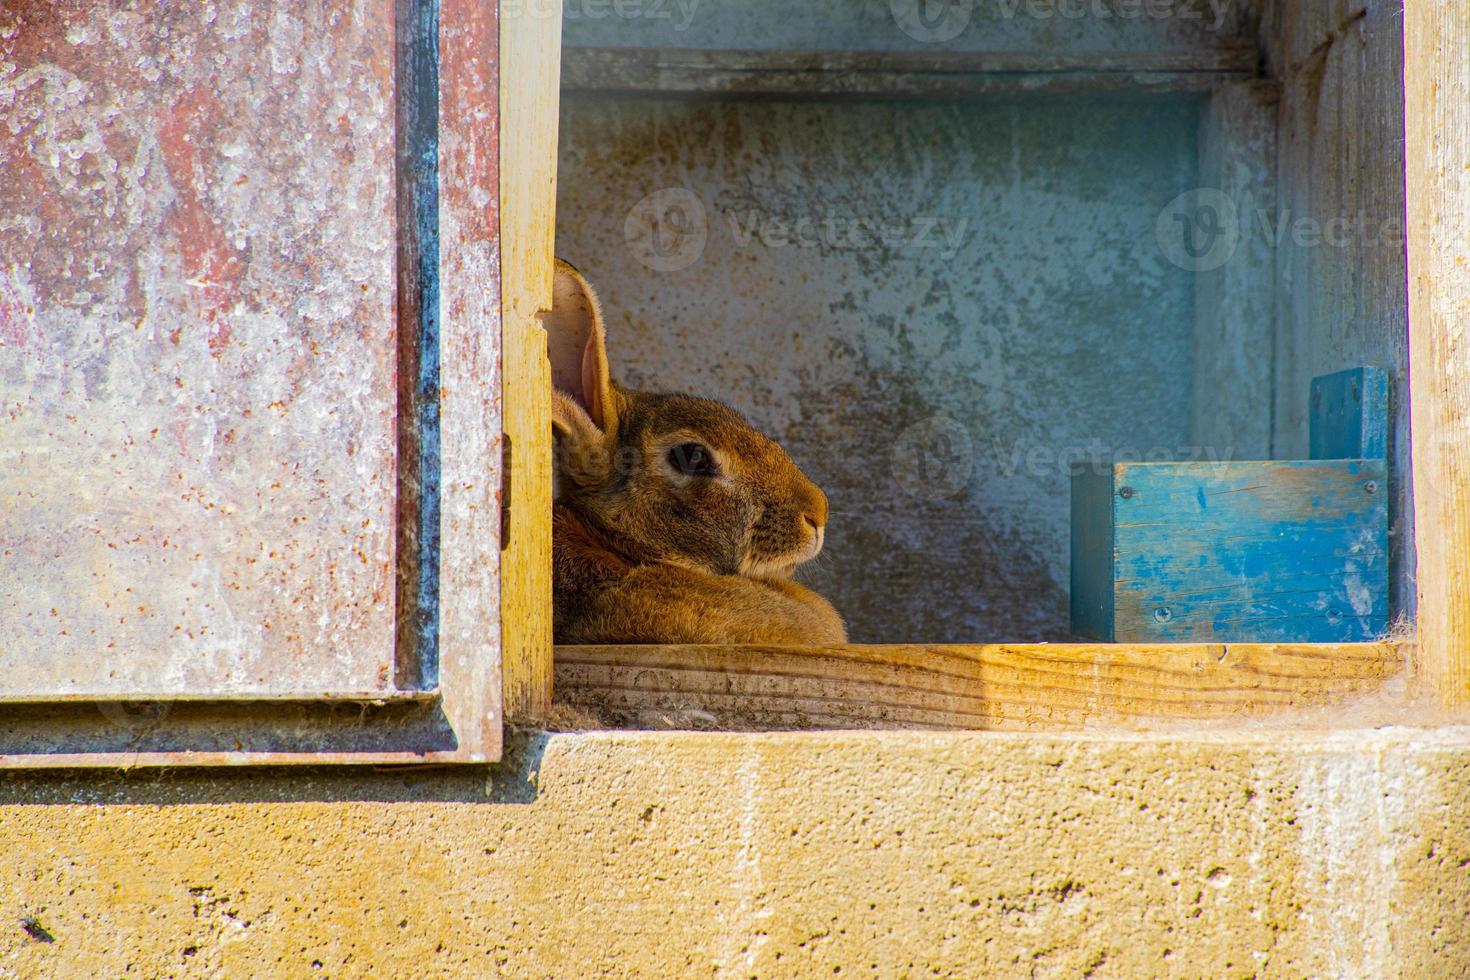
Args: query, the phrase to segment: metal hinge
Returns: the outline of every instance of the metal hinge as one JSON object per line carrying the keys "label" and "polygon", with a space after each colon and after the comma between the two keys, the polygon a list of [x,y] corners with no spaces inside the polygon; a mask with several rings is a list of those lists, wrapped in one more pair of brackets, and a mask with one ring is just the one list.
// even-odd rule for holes
{"label": "metal hinge", "polygon": [[511,523],[512,483],[511,479],[512,463],[512,440],[508,433],[502,432],[502,478],[500,494],[500,547],[502,551],[506,550],[510,542]]}

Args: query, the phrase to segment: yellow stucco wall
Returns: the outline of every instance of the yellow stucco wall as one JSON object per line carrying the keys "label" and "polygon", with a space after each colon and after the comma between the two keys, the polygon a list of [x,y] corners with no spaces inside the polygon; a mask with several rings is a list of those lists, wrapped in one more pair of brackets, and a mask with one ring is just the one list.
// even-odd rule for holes
{"label": "yellow stucco wall", "polygon": [[0,976],[833,976],[1211,976],[1456,977],[1470,974],[1470,730],[1386,730],[1318,736],[1278,732],[1141,736],[878,733],[774,734],[611,733],[530,737],[497,769],[370,773],[317,770],[12,775],[0,780]]}

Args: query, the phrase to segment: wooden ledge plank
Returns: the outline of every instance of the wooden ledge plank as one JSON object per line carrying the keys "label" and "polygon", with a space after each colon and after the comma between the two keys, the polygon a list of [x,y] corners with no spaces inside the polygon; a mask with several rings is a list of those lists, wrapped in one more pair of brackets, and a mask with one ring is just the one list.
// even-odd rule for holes
{"label": "wooden ledge plank", "polygon": [[1403,669],[1406,654],[1400,645],[1383,643],[1278,645],[1260,644],[1113,645],[1101,644],[855,645],[815,648],[752,646],[557,646],[554,659],[557,702],[611,727],[708,728],[739,730],[838,728],[1012,729],[1063,729],[1098,723],[1135,725],[1151,720],[1208,720],[1333,704],[1371,693]]}
{"label": "wooden ledge plank", "polygon": [[1130,90],[1206,91],[1228,82],[1256,77],[1258,56],[1253,47],[1245,43],[1198,51],[1143,51],[1131,53],[823,51],[568,47],[563,52],[562,86],[564,91],[609,94],[660,94],[694,96],[944,97],[1039,91]]}

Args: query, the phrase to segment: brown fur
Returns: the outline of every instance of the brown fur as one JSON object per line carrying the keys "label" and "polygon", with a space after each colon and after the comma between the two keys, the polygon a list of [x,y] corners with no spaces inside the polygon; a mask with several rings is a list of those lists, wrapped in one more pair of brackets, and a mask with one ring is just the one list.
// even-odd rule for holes
{"label": "brown fur", "polygon": [[[554,310],[546,319],[554,388],[553,418],[557,436],[558,493],[553,515],[554,633],[557,643],[729,643],[828,644],[846,641],[842,620],[826,600],[790,579],[794,567],[816,555],[828,514],[827,499],[780,447],[726,405],[693,396],[632,391],[611,382],[600,310],[591,288],[570,265],[557,262]],[[673,461],[674,448],[692,443],[705,447],[717,463],[714,475],[686,475]]]}

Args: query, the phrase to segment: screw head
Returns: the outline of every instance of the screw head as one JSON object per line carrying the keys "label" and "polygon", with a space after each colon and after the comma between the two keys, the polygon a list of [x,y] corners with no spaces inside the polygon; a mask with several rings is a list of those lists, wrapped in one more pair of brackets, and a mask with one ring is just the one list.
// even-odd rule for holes
{"label": "screw head", "polygon": [[1172,620],[1172,611],[1167,607],[1159,607],[1153,611],[1153,617],[1156,623],[1162,624],[1167,623]]}
{"label": "screw head", "polygon": [[1364,483],[1364,489],[1367,494],[1375,494],[1378,489],[1378,485],[1376,481],[1369,480]]}
{"label": "screw head", "polygon": [[1329,623],[1335,625],[1339,623],[1342,618],[1342,612],[1338,609],[1334,608],[1329,610],[1326,615],[1326,618]]}
{"label": "screw head", "polygon": [[1125,485],[1118,489],[1117,494],[1121,499],[1131,499],[1134,495],[1134,489],[1130,486]]}

